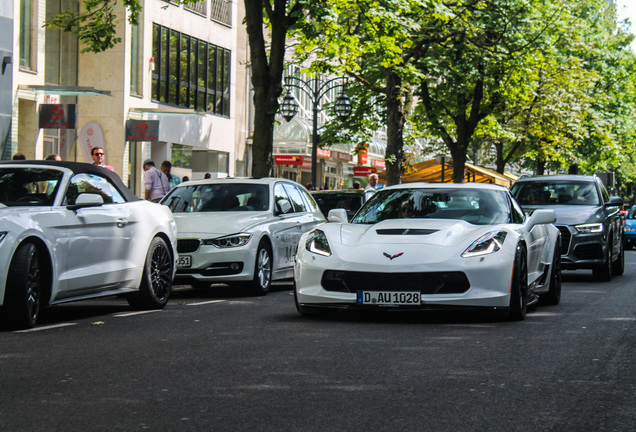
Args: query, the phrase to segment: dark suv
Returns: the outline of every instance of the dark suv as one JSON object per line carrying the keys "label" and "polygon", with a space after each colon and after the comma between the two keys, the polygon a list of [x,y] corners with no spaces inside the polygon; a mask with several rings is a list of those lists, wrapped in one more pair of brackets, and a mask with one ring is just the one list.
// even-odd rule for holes
{"label": "dark suv", "polygon": [[622,275],[624,271],[624,253],[622,239],[622,227],[620,211],[623,202],[620,197],[610,196],[600,179],[595,176],[567,175],[519,178],[511,188],[512,194],[527,214],[539,208],[553,209],[557,215],[556,227],[561,231],[562,245],[562,269],[592,269],[595,278],[606,281],[610,281],[613,275]]}

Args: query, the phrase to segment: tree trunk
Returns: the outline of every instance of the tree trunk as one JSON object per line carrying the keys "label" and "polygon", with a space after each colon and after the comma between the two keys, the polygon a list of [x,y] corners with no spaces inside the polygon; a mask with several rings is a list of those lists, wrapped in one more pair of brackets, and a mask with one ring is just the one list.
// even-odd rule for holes
{"label": "tree trunk", "polygon": [[385,157],[386,163],[386,182],[387,186],[400,184],[403,170],[404,160],[404,142],[403,135],[406,116],[404,103],[402,78],[390,67],[387,71],[387,99],[386,103],[387,109],[387,145]]}
{"label": "tree trunk", "polygon": [[545,160],[537,159],[536,170],[536,175],[544,175],[546,162]]}

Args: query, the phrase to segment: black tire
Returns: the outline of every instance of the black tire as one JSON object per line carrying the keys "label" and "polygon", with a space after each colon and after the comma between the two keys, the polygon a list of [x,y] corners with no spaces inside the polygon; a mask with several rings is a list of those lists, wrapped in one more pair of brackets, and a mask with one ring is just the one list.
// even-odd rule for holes
{"label": "black tire", "polygon": [[508,319],[512,321],[520,321],[525,318],[527,311],[527,286],[528,282],[527,261],[525,249],[522,245],[518,245],[515,256],[513,277],[511,287],[511,294],[508,315]]}
{"label": "black tire", "polygon": [[19,329],[27,329],[35,326],[40,312],[43,281],[40,264],[40,252],[34,243],[23,243],[17,249],[12,259],[7,280],[5,306],[4,308],[8,316],[8,323],[11,327]]}
{"label": "black tire", "polygon": [[252,294],[261,296],[265,295],[270,291],[272,279],[272,253],[270,247],[266,241],[261,241],[258,247],[255,261],[254,276],[252,280],[248,285],[248,288]]}
{"label": "black tire", "polygon": [[612,245],[611,240],[607,246],[607,252],[603,264],[593,267],[593,277],[598,280],[607,282],[611,280],[613,276],[612,253]]}
{"label": "black tire", "polygon": [[552,266],[550,279],[549,290],[546,294],[541,295],[540,299],[542,304],[549,305],[558,305],[560,301],[562,288],[561,261],[560,241],[558,240],[556,245],[552,262]]}
{"label": "black tire", "polygon": [[128,301],[130,305],[136,308],[147,309],[162,309],[167,303],[170,296],[172,285],[173,268],[174,264],[170,251],[165,241],[159,237],[155,237],[152,241],[148,250],[138,293],[128,296]]}
{"label": "black tire", "polygon": [[622,241],[620,241],[620,248],[619,255],[616,260],[612,263],[612,266],[613,274],[617,276],[620,276],[624,274],[625,264],[624,260],[625,258],[624,249],[624,245]]}

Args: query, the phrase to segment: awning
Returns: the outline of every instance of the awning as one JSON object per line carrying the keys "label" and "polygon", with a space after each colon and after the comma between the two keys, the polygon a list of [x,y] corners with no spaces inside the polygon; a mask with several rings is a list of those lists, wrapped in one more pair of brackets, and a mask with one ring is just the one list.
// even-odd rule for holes
{"label": "awning", "polygon": [[111,91],[96,89],[92,87],[72,86],[42,85],[28,85],[20,84],[18,86],[18,90],[34,93],[38,95],[50,95],[73,96],[111,96]]}
{"label": "awning", "polygon": [[137,114],[144,115],[142,114],[153,115],[185,115],[202,116],[206,114],[205,112],[201,111],[197,111],[193,109],[173,107],[150,108],[140,107],[129,107],[129,113],[133,114]]}
{"label": "awning", "polygon": [[[452,160],[449,160],[443,165],[435,159],[422,162],[413,165],[413,171],[402,176],[401,183],[424,182],[431,183],[452,182],[453,174]],[[491,169],[475,165],[468,162],[465,165],[465,180],[469,182],[486,183],[496,184],[508,187],[516,180],[515,175],[509,174],[503,175]],[[384,171],[379,173],[380,182],[385,184],[386,172]]]}

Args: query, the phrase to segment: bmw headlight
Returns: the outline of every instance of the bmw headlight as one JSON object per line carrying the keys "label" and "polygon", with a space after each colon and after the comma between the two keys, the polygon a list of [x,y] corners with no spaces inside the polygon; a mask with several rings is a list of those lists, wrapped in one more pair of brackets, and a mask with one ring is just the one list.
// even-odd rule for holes
{"label": "bmw headlight", "polygon": [[504,231],[491,231],[483,235],[469,246],[463,253],[461,256],[466,258],[480,256],[490,254],[500,250],[505,240],[507,233]]}
{"label": "bmw headlight", "polygon": [[586,224],[576,225],[575,228],[581,233],[599,233],[603,231],[603,224],[599,223],[593,223],[591,224]]}
{"label": "bmw headlight", "polygon": [[318,229],[316,229],[309,233],[305,246],[306,250],[313,253],[325,256],[330,256],[331,252],[330,247],[324,232]]}
{"label": "bmw headlight", "polygon": [[248,243],[252,236],[250,234],[240,233],[227,236],[204,240],[201,242],[205,245],[212,245],[219,248],[230,248],[243,246]]}

